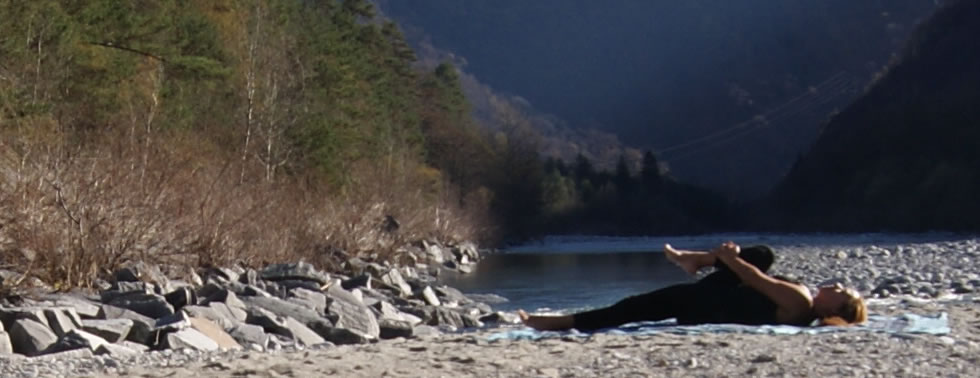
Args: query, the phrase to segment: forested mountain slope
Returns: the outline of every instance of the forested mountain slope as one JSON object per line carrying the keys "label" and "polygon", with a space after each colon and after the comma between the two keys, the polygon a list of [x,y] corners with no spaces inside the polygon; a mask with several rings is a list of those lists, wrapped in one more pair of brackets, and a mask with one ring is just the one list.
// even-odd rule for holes
{"label": "forested mountain slope", "polygon": [[980,99],[980,1],[965,0],[951,2],[917,30],[899,60],[852,105],[845,109],[829,123],[810,152],[800,160],[771,196],[771,204],[780,217],[782,227],[805,230],[837,230],[860,231],[891,230],[912,231],[938,229],[980,231],[980,203],[976,199],[980,184]]}

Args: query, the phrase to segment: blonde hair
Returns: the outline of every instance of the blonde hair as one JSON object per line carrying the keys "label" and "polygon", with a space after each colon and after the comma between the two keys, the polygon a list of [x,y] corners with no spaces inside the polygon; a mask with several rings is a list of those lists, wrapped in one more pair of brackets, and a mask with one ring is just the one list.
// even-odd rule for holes
{"label": "blonde hair", "polygon": [[837,326],[846,326],[863,323],[867,320],[867,308],[862,297],[858,295],[852,295],[848,301],[841,305],[834,315],[820,319],[820,325]]}

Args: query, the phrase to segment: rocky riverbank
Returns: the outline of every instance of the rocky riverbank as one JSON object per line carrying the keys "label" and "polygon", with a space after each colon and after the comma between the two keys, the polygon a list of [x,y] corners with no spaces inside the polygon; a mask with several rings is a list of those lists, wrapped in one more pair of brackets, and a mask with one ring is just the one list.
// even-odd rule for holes
{"label": "rocky riverbank", "polygon": [[[439,286],[418,269],[396,268],[353,262],[344,275],[327,275],[300,264],[277,265],[254,271],[213,270],[201,276],[203,284],[165,292],[154,286],[149,294],[146,282],[119,280],[96,298],[81,298],[100,310],[74,305],[78,325],[70,310],[57,310],[67,299],[26,299],[18,309],[7,308],[3,323],[8,334],[46,324],[54,339],[39,358],[10,354],[0,356],[1,376],[143,376],[147,377],[234,376],[569,376],[701,376],[754,375],[830,376],[970,376],[980,359],[980,299],[976,296],[980,240],[951,237],[950,241],[893,245],[779,245],[775,273],[805,278],[809,284],[839,281],[858,287],[869,299],[871,313],[883,314],[947,312],[952,333],[948,335],[898,335],[864,332],[797,335],[716,334],[623,336],[607,334],[535,341],[487,341],[487,336],[503,327],[520,327],[508,323],[508,317],[449,288]],[[139,329],[132,313],[146,317],[147,308],[165,308],[160,298],[175,309]],[[110,331],[107,324],[132,324],[127,335]],[[155,306],[136,306],[151,297]]]}

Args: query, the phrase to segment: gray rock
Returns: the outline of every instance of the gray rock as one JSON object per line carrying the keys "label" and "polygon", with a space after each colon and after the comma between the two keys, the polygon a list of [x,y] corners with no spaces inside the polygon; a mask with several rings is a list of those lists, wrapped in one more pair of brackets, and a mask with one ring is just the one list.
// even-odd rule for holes
{"label": "gray rock", "polygon": [[424,324],[435,326],[445,326],[453,329],[475,327],[481,327],[484,325],[473,315],[461,313],[452,309],[433,306],[423,306],[425,307],[405,308],[401,309],[422,319]]}
{"label": "gray rock", "polygon": [[12,328],[15,321],[21,319],[29,319],[40,323],[46,327],[48,327],[48,320],[44,313],[44,308],[38,307],[0,307],[0,322],[8,329]]}
{"label": "gray rock", "polygon": [[112,300],[107,302],[107,304],[121,308],[127,309],[154,319],[164,317],[175,313],[173,306],[170,305],[164,297],[156,294],[152,294],[138,293],[117,297]]}
{"label": "gray rock", "polygon": [[412,295],[412,288],[397,269],[392,269],[380,276],[380,280],[384,283],[396,289],[400,296],[407,297]]}
{"label": "gray rock", "polygon": [[171,305],[175,311],[179,311],[183,307],[189,305],[193,305],[197,303],[197,298],[195,293],[191,288],[184,286],[186,287],[180,287],[166,294],[164,297],[167,303]]}
{"label": "gray rock", "polygon": [[33,360],[38,361],[66,361],[84,359],[90,358],[94,356],[93,352],[89,349],[85,348],[81,348],[54,353],[36,356]]}
{"label": "gray rock", "polygon": [[383,318],[379,320],[380,336],[381,339],[390,339],[399,337],[410,338],[413,334],[413,325],[406,321],[402,321],[389,318]]}
{"label": "gray rock", "polygon": [[286,317],[284,324],[291,334],[291,338],[302,345],[311,346],[325,343],[326,339],[305,324],[291,317]]}
{"label": "gray rock", "polygon": [[133,355],[141,353],[141,351],[123,345],[110,343],[106,343],[98,346],[93,352],[97,355],[106,355],[114,357],[120,357]]}
{"label": "gray rock", "polygon": [[178,311],[177,313],[157,319],[152,330],[159,333],[166,333],[179,331],[191,327],[191,318],[185,311]]}
{"label": "gray rock", "polygon": [[14,353],[12,345],[10,339],[9,334],[3,331],[0,331],[0,356],[6,355]]}
{"label": "gray rock", "polygon": [[253,269],[248,269],[241,274],[238,281],[243,284],[248,285],[254,286],[258,284],[259,273]]}
{"label": "gray rock", "polygon": [[109,303],[118,298],[132,295],[137,296],[143,294],[156,294],[158,290],[154,284],[143,282],[115,282],[110,290],[105,290],[100,293],[100,300],[104,303]]}
{"label": "gray rock", "polygon": [[257,285],[247,285],[241,294],[248,297],[273,297],[273,295]]}
{"label": "gray rock", "polygon": [[291,318],[296,320],[313,329],[325,329],[335,326],[329,320],[321,316],[314,310],[274,297],[243,297],[242,300],[249,308],[247,311],[251,319],[252,315],[252,310],[257,308],[266,310],[278,316]]}
{"label": "gray rock", "polygon": [[53,295],[46,298],[52,301],[56,306],[73,308],[79,317],[83,319],[92,319],[97,318],[100,308],[100,304],[94,301],[75,295],[70,294],[66,295]]}
{"label": "gray rock", "polygon": [[377,339],[377,337],[371,337],[355,330],[344,328],[334,327],[329,330],[324,338],[328,341],[338,345],[357,344],[365,344]]}
{"label": "gray rock", "polygon": [[195,329],[212,340],[222,349],[240,349],[240,345],[232,337],[216,324],[207,319],[196,317],[191,317],[190,320],[192,328]]}
{"label": "gray rock", "polygon": [[457,289],[448,286],[442,285],[433,289],[442,302],[455,303],[460,305],[472,303],[473,301]]}
{"label": "gray rock", "polygon": [[314,291],[302,288],[293,288],[289,293],[293,298],[290,299],[301,299],[305,303],[309,304],[315,310],[319,313],[323,313],[325,311],[327,304],[327,296],[319,291]]}
{"label": "gray rock", "polygon": [[484,323],[497,323],[512,324],[516,324],[520,322],[519,316],[515,314],[498,311],[486,315],[479,318],[480,321]]}
{"label": "gray rock", "polygon": [[318,270],[310,264],[303,262],[298,263],[282,264],[271,265],[262,270],[261,278],[265,280],[275,281],[288,280],[299,280],[312,281],[317,283],[321,286],[330,282],[330,275],[324,272]]}
{"label": "gray rock", "polygon": [[90,333],[98,336],[111,343],[116,343],[125,340],[133,326],[134,322],[130,319],[109,319],[105,320],[87,319],[83,319],[81,328]]}
{"label": "gray rock", "polygon": [[70,350],[81,349],[87,349],[94,352],[99,346],[109,343],[106,340],[96,335],[77,329],[73,329],[62,337],[56,342],[47,348],[43,354],[57,353]]}
{"label": "gray rock", "polygon": [[441,302],[433,290],[430,286],[426,286],[421,293],[421,298],[428,304],[434,306],[441,306]]}
{"label": "gray rock", "polygon": [[292,338],[292,334],[285,323],[285,318],[279,316],[272,312],[257,306],[248,309],[247,325],[248,324],[259,326],[263,328],[265,332],[284,336]]}
{"label": "gray rock", "polygon": [[156,321],[153,319],[135,312],[121,308],[109,305],[103,305],[100,312],[100,318],[107,319],[127,319],[132,320],[133,324],[128,335],[126,336],[126,340],[142,344],[151,344],[156,343],[154,329]]}
{"label": "gray rock", "polygon": [[[190,316],[194,318],[202,318],[210,320],[225,330],[233,328],[240,321],[234,318],[228,310],[227,306],[219,302],[212,303],[215,307],[193,306],[186,306],[181,310],[185,312]],[[222,312],[216,308],[222,308],[223,305],[223,312]]]}
{"label": "gray rock", "polygon": [[164,347],[171,349],[181,349],[186,348],[201,351],[211,351],[218,350],[219,346],[216,342],[194,328],[187,328],[179,331],[167,334],[164,338]]}
{"label": "gray rock", "polygon": [[60,337],[65,335],[70,332],[70,331],[81,327],[81,320],[74,308],[64,307],[59,307],[55,308],[47,308],[42,311],[48,321],[48,327]]}
{"label": "gray rock", "polygon": [[[332,301],[328,307],[327,312],[337,317],[335,327],[349,329],[365,335],[370,338],[378,338],[380,331],[376,318],[369,308],[352,294],[336,284],[328,289],[326,294]],[[329,341],[337,343],[334,339]]]}
{"label": "gray rock", "polygon": [[209,268],[205,273],[205,277],[214,277],[219,279],[225,282],[234,282],[238,281],[239,277],[239,273],[232,269],[228,268]]}
{"label": "gray rock", "polygon": [[234,307],[222,302],[211,302],[208,306],[220,315],[238,322],[243,322],[247,319],[247,315],[246,311],[242,308]]}
{"label": "gray rock", "polygon": [[344,289],[349,290],[362,287],[365,288],[370,288],[372,287],[371,283],[372,279],[371,275],[367,274],[361,274],[347,280],[342,281],[341,285]]}
{"label": "gray rock", "polygon": [[269,347],[270,337],[261,326],[242,323],[237,325],[229,331],[230,336],[241,345],[257,345],[265,349]]}
{"label": "gray rock", "polygon": [[200,303],[203,305],[208,305],[211,303],[217,302],[224,303],[230,307],[233,307],[245,310],[247,306],[239,298],[236,292],[225,289],[219,289],[207,295],[205,300]]}
{"label": "gray rock", "polygon": [[29,356],[35,356],[40,354],[54,343],[58,341],[58,336],[43,324],[34,320],[24,318],[15,320],[10,328],[9,336],[14,352]]}
{"label": "gray rock", "polygon": [[274,282],[280,289],[287,293],[294,289],[300,288],[311,291],[320,291],[323,286],[316,281],[304,280],[295,280],[291,279],[289,280],[280,280]]}

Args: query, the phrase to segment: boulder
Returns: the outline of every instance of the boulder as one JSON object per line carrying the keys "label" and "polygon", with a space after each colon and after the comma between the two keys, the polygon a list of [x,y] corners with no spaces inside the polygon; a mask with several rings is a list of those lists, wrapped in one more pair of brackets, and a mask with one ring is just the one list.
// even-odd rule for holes
{"label": "boulder", "polygon": [[274,282],[280,289],[287,293],[293,289],[300,288],[305,289],[311,291],[320,291],[323,286],[316,281],[306,280],[299,280],[290,279],[286,280],[282,280]]}
{"label": "boulder", "polygon": [[[326,293],[331,302],[327,308],[327,312],[337,317],[335,327],[356,331],[370,338],[375,338],[379,337],[380,332],[377,321],[373,313],[364,303],[342,287],[335,285],[329,288]],[[336,340],[329,340],[338,343]]]}
{"label": "boulder", "polygon": [[58,307],[54,308],[45,308],[43,312],[48,322],[48,327],[60,337],[65,335],[70,332],[70,331],[81,327],[81,320],[74,308],[66,307]]}
{"label": "boulder", "polygon": [[459,305],[468,304],[474,302],[459,290],[449,286],[442,285],[434,288],[434,290],[437,295],[443,302],[448,303],[453,303]]}
{"label": "boulder", "polygon": [[309,346],[317,345],[326,342],[325,338],[305,324],[291,317],[286,317],[284,324],[291,334],[291,338],[302,345]]}
{"label": "boulder", "polygon": [[39,355],[58,340],[57,335],[43,324],[34,320],[24,318],[15,320],[10,328],[9,336],[14,352],[29,356],[35,356]]}
{"label": "boulder", "polygon": [[399,337],[410,338],[413,334],[413,326],[410,322],[389,318],[383,318],[379,320],[380,338],[383,339],[390,339]]}
{"label": "boulder", "polygon": [[49,354],[62,352],[70,350],[81,349],[87,349],[94,352],[100,346],[108,343],[105,339],[82,330],[77,329],[73,329],[62,337],[56,342],[47,348],[43,354]]}
{"label": "boulder", "polygon": [[257,345],[264,349],[269,348],[270,337],[261,326],[251,324],[239,323],[229,331],[229,335],[238,343],[241,345]]}
{"label": "boulder", "polygon": [[251,317],[253,309],[257,308],[266,310],[278,316],[291,318],[296,320],[313,329],[325,329],[335,326],[330,320],[323,317],[318,313],[312,309],[274,297],[243,297],[242,300],[249,308],[247,311]]}
{"label": "boulder", "polygon": [[184,287],[179,287],[164,296],[166,302],[170,304],[175,311],[179,311],[182,307],[197,304],[197,299],[196,294],[190,287],[182,286]]}
{"label": "boulder", "polygon": [[477,318],[472,315],[459,312],[448,308],[432,306],[402,308],[402,310],[421,318],[424,324],[435,326],[445,326],[453,329],[475,327],[481,327],[484,325]]}
{"label": "boulder", "polygon": [[212,340],[222,349],[240,349],[240,345],[227,333],[219,326],[207,319],[196,317],[191,317],[190,322],[192,327]]}
{"label": "boulder", "polygon": [[393,305],[387,302],[380,301],[375,305],[373,307],[376,311],[379,322],[384,319],[387,319],[401,322],[402,321],[410,323],[413,326],[423,322],[420,318],[414,315],[403,312],[399,310]]}
{"label": "boulder", "polygon": [[98,336],[111,343],[116,343],[125,340],[133,326],[134,322],[130,319],[109,319],[103,320],[87,319],[83,319],[81,328],[90,333]]}
{"label": "boulder", "polygon": [[345,328],[335,327],[327,331],[325,338],[326,340],[338,345],[357,344],[365,344],[377,339],[377,337],[371,337],[355,330]]}
{"label": "boulder", "polygon": [[105,290],[100,293],[100,301],[104,303],[108,303],[118,298],[131,295],[152,294],[156,294],[157,290],[156,286],[150,283],[142,282],[115,282],[109,290]]}
{"label": "boulder", "polygon": [[194,328],[187,328],[179,331],[167,334],[163,339],[164,347],[171,349],[182,349],[184,348],[201,351],[210,351],[219,350],[219,344]]}
{"label": "boulder", "polygon": [[154,319],[148,317],[132,311],[109,305],[103,305],[100,312],[100,318],[107,319],[129,319],[134,323],[125,339],[133,342],[143,344],[150,344],[155,343],[155,335],[153,332],[156,322]]}
{"label": "boulder", "polygon": [[9,334],[3,331],[0,331],[0,356],[6,355],[14,353],[12,345],[10,339]]}
{"label": "boulder", "polygon": [[69,295],[52,295],[44,298],[52,301],[56,306],[73,308],[78,316],[83,319],[92,319],[97,318],[100,308],[100,303],[88,299],[77,295],[67,294]]}
{"label": "boulder", "polygon": [[240,300],[236,292],[224,288],[211,291],[206,297],[206,299],[201,302],[201,305],[208,305],[217,302],[223,303],[231,307],[238,308],[242,310],[246,309],[245,303]]}
{"label": "boulder", "polygon": [[257,306],[247,309],[247,324],[259,326],[263,328],[265,332],[275,334],[281,335],[292,338],[291,333],[285,324],[285,318],[260,307]]}
{"label": "boulder", "polygon": [[299,304],[305,304],[319,313],[324,313],[327,305],[327,296],[319,291],[314,291],[302,288],[295,288],[289,291],[291,297],[289,301]]}
{"label": "boulder", "polygon": [[114,357],[120,357],[138,354],[142,352],[140,351],[123,345],[110,343],[106,343],[98,346],[93,352],[97,355],[106,355]]}
{"label": "boulder", "polygon": [[479,318],[480,321],[484,323],[497,323],[512,324],[516,324],[520,322],[519,316],[515,314],[498,311],[486,315]]}
{"label": "boulder", "polygon": [[[233,318],[233,317],[227,310],[227,306],[219,302],[214,302],[215,307],[193,306],[187,306],[181,309],[193,318],[203,318],[213,322],[225,330],[233,328],[239,321]],[[215,308],[222,308],[218,306],[224,306],[224,312],[220,312]]]}
{"label": "boulder", "polygon": [[400,296],[407,297],[412,295],[412,288],[397,269],[392,269],[380,276],[380,280],[386,284],[396,289]]}
{"label": "boulder", "polygon": [[349,290],[356,288],[372,288],[371,282],[372,278],[370,274],[361,274],[346,280],[342,281],[341,285],[344,289]]}
{"label": "boulder", "polygon": [[136,293],[126,295],[117,297],[107,302],[107,304],[121,308],[127,309],[148,317],[155,319],[175,314],[174,308],[163,296],[155,294]]}
{"label": "boulder", "polygon": [[183,311],[176,312],[178,313],[157,319],[152,330],[161,334],[179,331],[191,327],[191,316]]}
{"label": "boulder", "polygon": [[433,290],[430,286],[426,286],[421,293],[421,298],[428,304],[434,306],[441,306],[441,302]]}
{"label": "boulder", "polygon": [[271,265],[263,269],[260,275],[262,279],[271,281],[294,280],[311,281],[316,283],[320,286],[326,285],[330,280],[330,275],[324,272],[319,271],[309,263],[299,262],[300,263],[278,264]]}
{"label": "boulder", "polygon": [[71,360],[88,359],[94,356],[93,352],[90,349],[84,348],[69,350],[55,353],[39,355],[32,359],[36,361],[64,361]]}
{"label": "boulder", "polygon": [[44,308],[36,307],[0,307],[0,322],[8,329],[12,328],[15,321],[21,319],[29,319],[42,324],[46,327],[48,327],[48,320],[44,313]]}
{"label": "boulder", "polygon": [[219,315],[223,317],[231,319],[237,322],[243,322],[247,319],[247,315],[246,311],[242,308],[234,307],[226,304],[222,302],[212,302],[207,306],[212,309]]}

